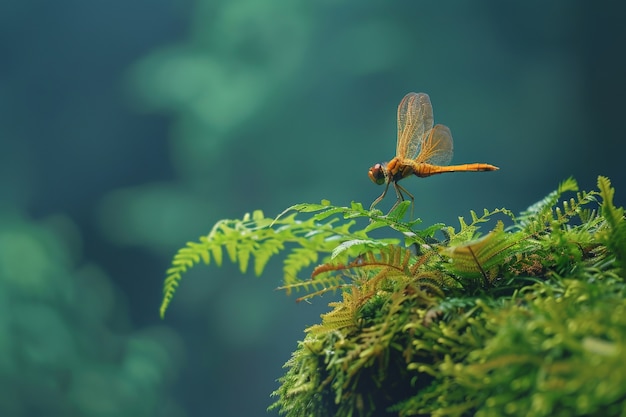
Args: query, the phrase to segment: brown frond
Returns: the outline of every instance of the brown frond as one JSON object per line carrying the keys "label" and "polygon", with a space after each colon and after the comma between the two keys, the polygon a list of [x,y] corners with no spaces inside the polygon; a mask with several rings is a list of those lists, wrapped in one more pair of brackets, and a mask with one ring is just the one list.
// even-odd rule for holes
{"label": "brown frond", "polygon": [[350,291],[342,291],[343,301],[339,302],[332,302],[328,305],[334,309],[328,313],[321,315],[322,319],[321,324],[315,325],[308,328],[306,332],[317,335],[334,331],[355,328],[357,327],[357,313],[368,297],[364,297],[358,287],[353,286]]}

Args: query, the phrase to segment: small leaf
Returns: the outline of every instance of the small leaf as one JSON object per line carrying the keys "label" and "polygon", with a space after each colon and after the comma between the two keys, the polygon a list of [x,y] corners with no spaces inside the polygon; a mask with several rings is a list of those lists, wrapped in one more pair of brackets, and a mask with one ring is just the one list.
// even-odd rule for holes
{"label": "small leaf", "polygon": [[397,205],[393,210],[388,213],[387,217],[394,220],[398,221],[402,219],[405,215],[413,203],[409,200],[405,200],[398,204]]}
{"label": "small leaf", "polygon": [[[222,264],[223,253],[221,245],[213,245],[211,248],[211,252],[217,266],[221,266]],[[205,263],[209,264],[208,260],[208,256],[206,261],[205,259]]]}
{"label": "small leaf", "polygon": [[234,263],[235,262],[237,261],[237,241],[235,240],[226,240],[225,245],[230,261]]}
{"label": "small leaf", "polygon": [[354,210],[363,212],[367,212],[366,211],[363,207],[362,203],[353,201],[351,203],[351,209]]}
{"label": "small leaf", "polygon": [[570,177],[565,180],[559,184],[558,191],[557,189],[558,194],[562,194],[566,192],[574,192],[578,191],[578,186],[577,181],[572,177]]}
{"label": "small leaf", "polygon": [[254,244],[248,241],[237,246],[237,253],[239,268],[242,273],[246,273],[251,253],[254,249]]}
{"label": "small leaf", "polygon": [[258,222],[264,219],[265,219],[264,215],[262,210],[255,210],[252,215],[252,220],[256,222]]}

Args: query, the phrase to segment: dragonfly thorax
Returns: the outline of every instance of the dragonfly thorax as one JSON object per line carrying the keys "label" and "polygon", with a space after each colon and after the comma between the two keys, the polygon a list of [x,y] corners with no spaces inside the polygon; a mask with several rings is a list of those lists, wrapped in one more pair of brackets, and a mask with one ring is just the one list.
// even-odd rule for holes
{"label": "dragonfly thorax", "polygon": [[396,182],[400,181],[402,179],[414,174],[415,173],[413,163],[412,161],[401,161],[399,158],[395,157],[385,165],[385,174],[391,181]]}

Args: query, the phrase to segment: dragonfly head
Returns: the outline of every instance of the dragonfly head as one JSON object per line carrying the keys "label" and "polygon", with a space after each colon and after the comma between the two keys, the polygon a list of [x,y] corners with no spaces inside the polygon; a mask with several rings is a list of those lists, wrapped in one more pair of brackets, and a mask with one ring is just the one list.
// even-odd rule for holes
{"label": "dragonfly head", "polygon": [[375,183],[379,185],[382,185],[386,180],[386,168],[381,164],[378,163],[369,169],[368,175],[371,180]]}

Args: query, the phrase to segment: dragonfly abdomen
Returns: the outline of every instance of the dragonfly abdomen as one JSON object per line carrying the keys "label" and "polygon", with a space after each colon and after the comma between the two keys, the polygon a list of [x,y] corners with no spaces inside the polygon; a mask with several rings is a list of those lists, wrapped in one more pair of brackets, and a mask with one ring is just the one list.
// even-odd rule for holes
{"label": "dragonfly abdomen", "polygon": [[491,171],[498,170],[498,167],[484,163],[475,163],[447,166],[441,166],[424,163],[414,163],[412,169],[414,174],[419,177],[426,177],[437,174],[449,172],[462,172]]}

